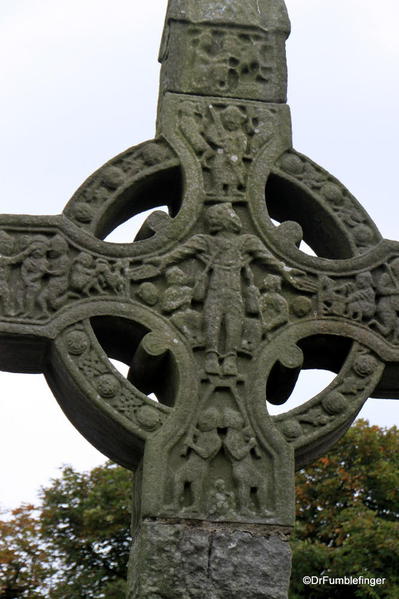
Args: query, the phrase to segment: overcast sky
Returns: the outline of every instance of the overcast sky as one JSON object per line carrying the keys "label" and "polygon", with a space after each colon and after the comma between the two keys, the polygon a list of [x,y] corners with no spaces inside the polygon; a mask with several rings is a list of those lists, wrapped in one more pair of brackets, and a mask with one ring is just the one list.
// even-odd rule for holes
{"label": "overcast sky", "polygon": [[[1,176],[0,213],[60,214],[73,192],[90,173],[110,158],[128,147],[152,137],[154,130],[159,70],[156,60],[167,0],[24,0],[23,0],[0,1],[0,172]],[[386,238],[399,238],[396,180],[398,169],[399,38],[397,31],[399,5],[394,0],[324,0],[286,0],[294,30],[288,43],[289,101],[292,110],[295,147],[338,177],[363,204]],[[105,460],[69,424],[47,388],[43,377],[0,373],[0,449],[2,460],[0,475],[0,503],[10,508],[24,501],[34,501],[36,490],[54,476],[62,463],[71,463],[81,469],[87,469]],[[373,423],[384,425],[399,424],[399,402],[370,400],[363,414]],[[304,401],[320,390],[320,383],[307,380],[298,393]]]}

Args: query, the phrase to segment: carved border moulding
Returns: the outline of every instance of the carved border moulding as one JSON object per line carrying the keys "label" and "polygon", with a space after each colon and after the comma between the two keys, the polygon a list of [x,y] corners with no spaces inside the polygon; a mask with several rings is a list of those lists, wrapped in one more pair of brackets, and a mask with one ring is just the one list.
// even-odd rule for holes
{"label": "carved border moulding", "polygon": [[[292,526],[294,518],[294,470],[323,454],[347,430],[368,397],[398,397],[399,325],[399,243],[383,239],[362,206],[335,178],[292,148],[290,110],[285,103],[286,77],[284,43],[290,28],[283,1],[259,1],[259,13],[254,1],[225,3],[202,0],[170,2],[161,53],[163,63],[156,139],[130,149],[109,161],[86,181],[67,204],[62,217],[0,216],[0,368],[16,372],[44,372],[63,410],[85,437],[112,459],[138,472],[141,517]],[[282,404],[289,398],[302,368],[323,368],[337,373],[328,388],[299,407],[271,418],[266,403]],[[143,224],[131,243],[108,243],[105,236],[130,217],[149,211]],[[123,377],[111,360],[123,361],[129,373]],[[303,253],[301,241],[309,243],[315,255]]]}
{"label": "carved border moulding", "polygon": [[[155,139],[129,149],[112,159],[94,173],[80,187],[65,207],[64,214],[78,226],[91,232],[97,237],[101,238],[107,235],[111,225],[111,230],[119,224],[118,219],[128,218],[134,216],[134,208],[132,211],[132,193],[134,194],[137,186],[149,184],[153,175],[162,173],[167,179],[169,171],[178,166],[178,160],[168,145],[161,139]],[[112,224],[110,220],[109,212],[113,214],[118,213],[116,217],[112,216]]]}

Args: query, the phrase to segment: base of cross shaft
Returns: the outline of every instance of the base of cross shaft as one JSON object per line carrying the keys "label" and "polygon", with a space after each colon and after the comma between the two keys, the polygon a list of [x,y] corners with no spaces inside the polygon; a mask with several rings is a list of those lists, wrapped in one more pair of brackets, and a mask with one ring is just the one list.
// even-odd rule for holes
{"label": "base of cross shaft", "polygon": [[130,557],[127,599],[287,599],[291,568],[291,551],[289,545],[290,527],[245,525],[184,520],[148,520],[142,522],[135,536]]}

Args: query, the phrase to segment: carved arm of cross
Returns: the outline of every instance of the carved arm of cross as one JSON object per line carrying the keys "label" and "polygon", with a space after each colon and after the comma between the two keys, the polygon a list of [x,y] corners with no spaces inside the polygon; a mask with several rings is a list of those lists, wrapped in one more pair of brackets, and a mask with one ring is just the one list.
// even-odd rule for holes
{"label": "carved arm of cross", "polygon": [[[142,472],[142,515],[291,525],[293,520],[293,471],[323,453],[345,432],[369,395],[398,397],[399,325],[399,243],[382,240],[374,224],[350,193],[331,175],[292,149],[289,108],[285,105],[283,44],[288,30],[280,9],[259,22],[249,4],[225,22],[219,14],[211,24],[200,12],[207,2],[198,2],[197,12],[184,16],[171,1],[167,21],[157,138],[120,154],[91,176],[69,201],[62,216],[47,217],[0,216],[0,368],[14,372],[43,372],[66,414],[91,443],[115,461]],[[338,373],[329,387],[300,407],[273,418],[267,413],[266,402],[281,404],[290,396],[301,368],[328,368]],[[111,244],[103,241],[108,232],[138,212],[167,203],[170,216],[158,211],[151,214],[131,244]],[[262,57],[271,22],[276,61],[245,71],[252,51]],[[209,502],[222,481],[231,500],[228,514]],[[131,367],[127,380],[114,368],[109,358],[121,360]],[[317,257],[308,256],[299,249],[303,237],[315,250]],[[232,70],[229,59],[239,49],[239,59]],[[272,75],[265,79],[266,65]]]}

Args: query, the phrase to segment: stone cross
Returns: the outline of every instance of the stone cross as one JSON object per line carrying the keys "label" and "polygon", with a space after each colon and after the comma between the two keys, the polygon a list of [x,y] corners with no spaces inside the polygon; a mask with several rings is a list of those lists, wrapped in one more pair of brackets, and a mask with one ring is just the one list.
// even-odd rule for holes
{"label": "stone cross", "polygon": [[[290,571],[289,534],[294,522],[294,471],[325,453],[346,431],[369,396],[399,398],[399,243],[382,239],[374,223],[348,190],[329,173],[292,148],[289,108],[286,104],[285,42],[291,28],[283,0],[170,0],[160,54],[162,64],[157,137],[115,157],[86,180],[67,204],[62,216],[0,216],[0,368],[12,372],[43,372],[63,410],[80,432],[105,455],[135,472],[136,499],[128,599],[226,598],[286,598]],[[297,408],[271,418],[265,403],[283,404],[290,395],[302,368],[321,368],[335,371],[336,377],[326,389]],[[135,214],[165,205],[170,213],[153,210],[131,244],[104,243],[107,234]],[[110,357],[130,365],[126,379],[112,365]],[[301,240],[308,242],[316,256],[301,252]]]}

